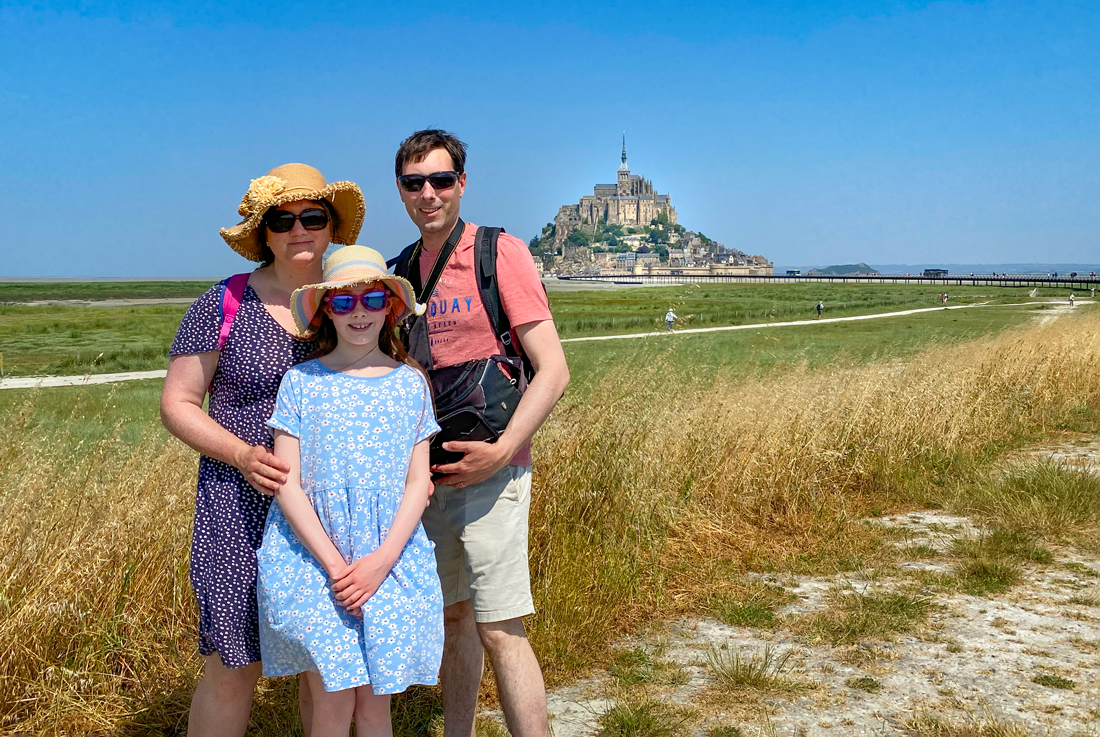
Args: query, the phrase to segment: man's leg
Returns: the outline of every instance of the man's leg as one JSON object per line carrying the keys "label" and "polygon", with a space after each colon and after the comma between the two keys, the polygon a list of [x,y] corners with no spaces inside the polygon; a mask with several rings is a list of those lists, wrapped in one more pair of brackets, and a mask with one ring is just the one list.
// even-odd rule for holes
{"label": "man's leg", "polygon": [[[518,618],[534,612],[527,559],[531,472],[529,467],[508,467],[484,482],[453,493],[446,487],[441,488],[446,503],[438,505],[452,521],[448,528],[458,530],[462,543],[452,551],[455,543],[447,534],[433,537],[444,598],[445,643],[441,673],[445,716],[444,737],[472,737],[479,689],[484,666],[484,649],[491,641],[498,678],[509,683],[500,687],[502,705],[506,704],[506,717],[515,737],[545,736],[546,712],[541,673]],[[532,718],[525,693],[535,687],[536,683],[542,712]],[[422,519],[430,538],[433,534],[435,498]],[[533,718],[545,725],[540,733],[527,727]],[[477,620],[495,620],[495,624],[481,625]]]}
{"label": "man's leg", "polygon": [[499,696],[508,729],[512,737],[545,737],[548,733],[547,703],[543,678],[539,664],[526,636],[521,617],[500,622],[478,623],[477,628],[483,644],[491,659],[497,679]]}
{"label": "man's leg", "polygon": [[444,714],[444,737],[473,737],[479,689],[484,669],[484,652],[475,622],[473,609],[470,601],[466,600],[444,607],[444,620],[445,640],[440,675]]}

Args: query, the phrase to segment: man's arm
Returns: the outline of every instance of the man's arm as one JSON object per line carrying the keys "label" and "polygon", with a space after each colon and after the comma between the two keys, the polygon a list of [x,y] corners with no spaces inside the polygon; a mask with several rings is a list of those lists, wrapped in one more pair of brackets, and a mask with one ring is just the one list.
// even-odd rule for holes
{"label": "man's arm", "polygon": [[506,465],[521,447],[531,439],[563,394],[569,381],[569,373],[564,354],[553,319],[526,323],[515,327],[521,347],[534,368],[535,372],[505,431],[495,443],[468,441],[451,441],[443,444],[444,449],[465,454],[461,460],[455,463],[436,466],[433,470],[445,475],[437,480],[437,484],[464,487],[486,480]]}

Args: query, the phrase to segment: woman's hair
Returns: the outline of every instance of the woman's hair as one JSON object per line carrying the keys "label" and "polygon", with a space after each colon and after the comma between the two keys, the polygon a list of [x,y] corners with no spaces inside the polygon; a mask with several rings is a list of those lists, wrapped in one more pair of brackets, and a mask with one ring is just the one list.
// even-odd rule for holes
{"label": "woman's hair", "polygon": [[[259,242],[259,260],[262,266],[268,266],[275,262],[274,254],[267,244],[267,227],[261,219],[261,226],[257,230],[257,238]],[[330,235],[336,232],[339,226],[338,217],[334,208],[326,199],[312,200],[324,208],[328,214],[330,223]],[[265,211],[264,216],[266,218],[267,213],[276,208],[274,207]]]}
{"label": "woman's hair", "polygon": [[[387,288],[390,295],[390,306],[379,334],[379,347],[386,355],[399,362],[404,363],[426,374],[424,368],[414,359],[410,356],[397,334],[398,329],[394,316],[393,303],[400,300]],[[320,358],[329,354],[337,347],[338,337],[334,324],[330,316],[323,307],[319,310],[320,322],[313,339],[318,343],[317,349],[306,359]]]}

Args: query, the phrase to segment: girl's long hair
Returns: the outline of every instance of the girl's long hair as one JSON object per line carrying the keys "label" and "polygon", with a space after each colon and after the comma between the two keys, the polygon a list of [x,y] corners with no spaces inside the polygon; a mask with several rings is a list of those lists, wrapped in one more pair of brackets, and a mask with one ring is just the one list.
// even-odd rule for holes
{"label": "girl's long hair", "polygon": [[[425,369],[409,355],[398,334],[398,326],[394,317],[393,303],[399,299],[388,288],[384,287],[390,295],[389,302],[390,306],[379,334],[379,348],[387,355],[398,362],[407,364],[427,377]],[[320,358],[329,354],[338,346],[338,336],[332,319],[322,306],[319,311],[321,319],[313,338],[317,343],[317,347],[306,360]]]}

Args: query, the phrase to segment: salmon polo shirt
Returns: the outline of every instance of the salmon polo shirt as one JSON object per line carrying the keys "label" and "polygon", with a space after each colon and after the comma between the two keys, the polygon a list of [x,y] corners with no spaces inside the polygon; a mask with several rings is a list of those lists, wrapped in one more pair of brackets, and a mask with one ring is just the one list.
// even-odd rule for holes
{"label": "salmon polo shirt", "polygon": [[[474,245],[477,228],[476,224],[466,223],[459,241],[426,305],[433,368],[450,366],[505,353],[505,348],[493,330],[481,299],[474,261]],[[501,232],[497,247],[497,284],[503,308],[513,328],[511,332],[513,345],[520,346],[513,326],[551,319],[548,301],[530,252],[522,240]],[[420,259],[421,284],[426,283],[433,267],[435,254],[423,250]],[[523,446],[509,462],[514,466],[531,466],[530,443]]]}

